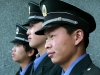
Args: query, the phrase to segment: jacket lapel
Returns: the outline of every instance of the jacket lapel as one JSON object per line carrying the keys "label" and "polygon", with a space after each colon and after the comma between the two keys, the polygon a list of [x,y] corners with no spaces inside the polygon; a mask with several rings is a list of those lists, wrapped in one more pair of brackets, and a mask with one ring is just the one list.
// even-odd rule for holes
{"label": "jacket lapel", "polygon": [[51,59],[47,56],[45,57],[44,58],[38,66],[33,75],[42,75],[45,70],[46,70],[48,66],[50,66],[51,63],[52,65]]}
{"label": "jacket lapel", "polygon": [[90,55],[86,55],[84,58],[75,65],[70,74],[71,75],[81,75],[81,74],[85,68],[86,69],[92,62],[89,56]]}
{"label": "jacket lapel", "polygon": [[33,63],[31,63],[31,64],[26,71],[24,75],[30,75],[32,69]]}
{"label": "jacket lapel", "polygon": [[20,75],[20,69],[19,69],[15,75]]}

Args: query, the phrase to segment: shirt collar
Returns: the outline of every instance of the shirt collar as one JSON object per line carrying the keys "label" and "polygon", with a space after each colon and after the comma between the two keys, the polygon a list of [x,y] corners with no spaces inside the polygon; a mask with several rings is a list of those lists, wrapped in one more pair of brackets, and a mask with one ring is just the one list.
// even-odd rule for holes
{"label": "shirt collar", "polygon": [[21,68],[20,71],[20,75],[24,75],[29,66],[33,63],[32,62],[28,64],[23,70]]}
{"label": "shirt collar", "polygon": [[61,75],[69,75],[74,66],[88,54],[83,54],[83,55],[76,59],[64,73],[64,71],[63,69]]}
{"label": "shirt collar", "polygon": [[[47,54],[47,52],[45,53],[39,57],[36,57],[36,58],[33,63],[34,63],[34,72],[38,66],[43,59]],[[37,54],[37,56],[38,56],[38,55]]]}

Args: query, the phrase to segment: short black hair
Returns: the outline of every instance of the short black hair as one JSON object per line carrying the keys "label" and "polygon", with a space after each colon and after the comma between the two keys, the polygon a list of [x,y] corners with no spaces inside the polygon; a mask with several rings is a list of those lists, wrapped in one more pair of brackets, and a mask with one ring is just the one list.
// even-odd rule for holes
{"label": "short black hair", "polygon": [[[75,30],[80,29],[80,28],[70,25],[62,24],[61,26],[65,28],[66,29],[68,34],[71,35]],[[88,33],[83,30],[84,34],[84,45],[86,49],[89,43],[89,33]]]}
{"label": "short black hair", "polygon": [[35,60],[36,56],[37,53],[38,55],[38,50],[35,48],[33,48],[35,52],[34,53],[32,57],[32,61]]}
{"label": "short black hair", "polygon": [[36,55],[38,52],[36,48],[31,48],[29,45],[29,43],[24,43],[22,44],[25,49],[26,53],[27,52],[31,50],[34,50],[34,54],[32,56],[32,60],[35,60],[36,56]]}

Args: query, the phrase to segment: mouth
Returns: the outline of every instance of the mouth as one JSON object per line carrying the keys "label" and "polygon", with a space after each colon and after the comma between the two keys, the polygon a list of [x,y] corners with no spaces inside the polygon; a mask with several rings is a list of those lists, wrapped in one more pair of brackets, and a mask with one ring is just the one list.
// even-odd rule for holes
{"label": "mouth", "polygon": [[52,58],[55,52],[46,52],[48,53],[48,57]]}
{"label": "mouth", "polygon": [[12,53],[12,57],[16,56],[14,55],[16,54]]}
{"label": "mouth", "polygon": [[32,38],[28,37],[28,41],[32,40],[30,39]]}

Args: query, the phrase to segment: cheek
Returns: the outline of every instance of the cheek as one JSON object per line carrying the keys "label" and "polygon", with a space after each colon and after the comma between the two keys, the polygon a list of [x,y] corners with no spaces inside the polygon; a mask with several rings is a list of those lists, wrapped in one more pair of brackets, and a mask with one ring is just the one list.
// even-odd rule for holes
{"label": "cheek", "polygon": [[[40,37],[40,35],[37,35],[35,33],[37,30],[35,30],[34,28],[33,29],[31,29],[31,36],[33,41],[34,40],[35,41],[36,40],[37,41],[37,39]],[[34,39],[35,39],[35,40]]]}
{"label": "cheek", "polygon": [[22,47],[18,48],[17,48],[16,52],[20,54],[24,52],[24,48]]}
{"label": "cheek", "polygon": [[18,50],[16,50],[16,54],[19,55],[22,53],[20,49]]}
{"label": "cheek", "polygon": [[62,44],[64,44],[62,40],[58,38],[54,40],[53,40],[52,44],[53,44],[54,51],[57,51],[55,52],[60,53],[64,45]]}
{"label": "cheek", "polygon": [[54,49],[57,53],[61,54],[65,54],[63,53],[68,52],[70,46],[69,43],[70,45],[69,39],[67,42],[67,39],[63,39],[59,38],[58,40],[58,38],[54,40],[53,43]]}
{"label": "cheek", "polygon": [[[35,31],[33,30],[31,30],[31,39],[34,41],[37,40],[38,35],[35,35]],[[34,39],[35,39],[36,40],[34,40]],[[30,42],[31,42],[31,41],[30,40]]]}
{"label": "cheek", "polygon": [[59,38],[55,39],[53,42],[54,46],[59,48],[59,47],[63,48],[61,47],[66,46],[67,43],[65,42],[67,41]]}
{"label": "cheek", "polygon": [[35,32],[34,29],[31,29],[30,31],[32,36],[33,35],[34,35]]}
{"label": "cheek", "polygon": [[21,59],[26,58],[25,55],[26,57],[26,52],[24,51],[19,51],[17,54],[20,60]]}

